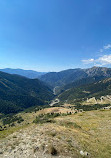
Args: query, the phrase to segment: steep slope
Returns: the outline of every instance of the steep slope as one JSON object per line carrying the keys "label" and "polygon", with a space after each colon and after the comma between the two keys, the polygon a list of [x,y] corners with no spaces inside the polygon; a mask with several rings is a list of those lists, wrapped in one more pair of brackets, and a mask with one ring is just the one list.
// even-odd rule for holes
{"label": "steep slope", "polygon": [[104,76],[99,76],[101,77],[88,77],[80,79],[65,85],[65,86],[60,87],[56,88],[56,94],[59,94],[63,92],[68,89],[73,88],[79,87],[85,85],[93,83],[97,81],[99,81],[105,78]]}
{"label": "steep slope", "polygon": [[66,90],[62,93],[59,95],[59,99],[64,102],[65,101],[67,100],[67,102],[74,103],[78,102],[77,101],[81,102],[80,101],[86,100],[84,99],[95,97],[97,99],[101,97],[102,96],[111,95],[111,78],[107,78],[109,79],[105,79],[100,81],[85,85],[74,88],[71,88]]}
{"label": "steep slope", "polygon": [[59,86],[59,87],[63,86],[67,84],[69,84],[76,81],[84,78],[91,77],[99,78],[100,80],[106,78],[111,77],[111,68],[97,67],[91,67],[93,68],[85,69],[71,69],[58,72],[54,72],[48,73],[44,75],[40,76],[40,79],[48,84],[54,88],[57,86]]}
{"label": "steep slope", "polygon": [[4,69],[0,69],[0,71],[5,72],[11,74],[17,74],[31,79],[38,78],[40,76],[45,74],[45,72],[39,72],[31,70],[15,69],[8,68]]}
{"label": "steep slope", "polygon": [[41,105],[46,104],[46,102],[53,98],[53,94],[51,90],[45,85],[40,81],[37,79],[30,79],[17,75],[12,75],[2,72],[0,72],[0,113],[10,113],[17,112],[25,108],[26,108],[37,105]]}
{"label": "steep slope", "polygon": [[87,77],[86,71],[85,73],[82,69],[68,69],[70,70],[66,70],[58,72],[51,72],[44,75],[40,76],[40,80],[41,80],[53,87],[53,88],[57,86],[63,86],[78,79],[82,79],[81,78]]}
{"label": "steep slope", "polygon": [[84,69],[84,72],[86,72],[88,76],[92,77],[96,76],[100,77],[98,76],[111,77],[111,68],[102,67],[98,67],[94,66],[94,67],[86,69]]}

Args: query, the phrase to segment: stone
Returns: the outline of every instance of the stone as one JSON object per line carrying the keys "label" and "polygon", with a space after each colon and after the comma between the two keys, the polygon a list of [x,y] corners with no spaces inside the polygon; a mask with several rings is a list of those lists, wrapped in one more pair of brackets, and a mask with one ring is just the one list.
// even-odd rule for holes
{"label": "stone", "polygon": [[3,154],[3,152],[1,148],[0,150],[0,154]]}

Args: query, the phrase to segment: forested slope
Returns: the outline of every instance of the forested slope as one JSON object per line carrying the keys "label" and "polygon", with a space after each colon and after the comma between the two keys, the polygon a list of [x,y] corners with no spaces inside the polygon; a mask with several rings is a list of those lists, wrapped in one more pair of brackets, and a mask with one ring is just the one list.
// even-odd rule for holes
{"label": "forested slope", "polygon": [[0,113],[10,113],[17,112],[25,108],[26,108],[37,105],[42,105],[47,104],[47,102],[53,98],[53,94],[51,90],[45,85],[40,81],[37,79],[30,79],[17,75],[12,75],[2,72],[0,72]]}

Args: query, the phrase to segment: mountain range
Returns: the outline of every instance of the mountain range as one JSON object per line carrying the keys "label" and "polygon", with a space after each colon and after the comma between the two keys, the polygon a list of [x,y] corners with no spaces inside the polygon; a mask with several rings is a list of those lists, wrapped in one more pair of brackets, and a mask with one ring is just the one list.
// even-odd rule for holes
{"label": "mountain range", "polygon": [[93,68],[83,69],[73,69],[65,70],[60,72],[56,72],[48,73],[40,77],[41,80],[52,87],[52,90],[54,87],[54,91],[55,93],[58,97],[61,102],[74,103],[81,102],[82,100],[86,100],[87,98],[96,97],[97,99],[105,95],[111,95],[111,68],[99,67],[91,67]]}
{"label": "mountain range", "polygon": [[46,73],[44,72],[38,72],[33,70],[29,70],[17,69],[6,68],[4,69],[0,69],[0,71],[5,72],[11,74],[17,74],[28,78],[33,79],[37,78],[42,75]]}
{"label": "mountain range", "polygon": [[109,77],[111,77],[111,68],[99,67],[91,67],[93,68],[83,69],[79,69],[81,68],[75,69],[70,69],[58,72],[50,72],[43,75],[38,78],[43,81],[53,87],[53,88],[57,86],[63,86],[70,83],[78,80],[81,79],[89,77],[99,77],[101,79]]}
{"label": "mountain range", "polygon": [[111,68],[97,67],[91,67],[93,68],[83,69],[71,69],[58,72],[52,72],[44,74],[38,77],[40,79],[30,79],[26,77],[14,74],[5,73],[0,71],[0,113],[5,113],[3,114],[11,113],[15,113],[17,112],[33,106],[44,105],[48,104],[50,101],[54,99],[54,97],[59,98],[61,102],[63,102],[76,103],[79,99],[79,101],[84,100],[91,97],[95,97],[97,98],[106,95],[110,95],[111,93]]}

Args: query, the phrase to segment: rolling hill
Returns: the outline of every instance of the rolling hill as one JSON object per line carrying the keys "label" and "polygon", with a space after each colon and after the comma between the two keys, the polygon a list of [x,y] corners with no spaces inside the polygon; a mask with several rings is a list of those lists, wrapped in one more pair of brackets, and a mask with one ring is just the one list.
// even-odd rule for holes
{"label": "rolling hill", "polygon": [[42,105],[47,104],[47,102],[51,100],[53,97],[54,96],[51,90],[45,85],[40,81],[37,79],[28,79],[28,78],[17,75],[13,75],[2,72],[0,72],[0,113],[14,113],[29,107],[38,105]]}

